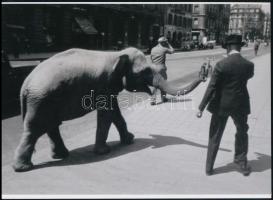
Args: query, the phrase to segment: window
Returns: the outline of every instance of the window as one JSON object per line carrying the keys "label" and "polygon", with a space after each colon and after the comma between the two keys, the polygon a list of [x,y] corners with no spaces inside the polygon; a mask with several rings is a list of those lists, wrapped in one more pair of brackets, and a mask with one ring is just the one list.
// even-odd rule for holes
{"label": "window", "polygon": [[194,18],[194,25],[198,25],[198,18]]}
{"label": "window", "polygon": [[175,15],[174,18],[174,25],[177,25],[177,15]]}
{"label": "window", "polygon": [[189,5],[189,11],[192,12],[192,5]]}
{"label": "window", "polygon": [[172,14],[169,14],[168,17],[168,24],[171,25],[173,20],[172,18]]}
{"label": "window", "polygon": [[199,10],[199,5],[194,5],[194,12],[198,12]]}
{"label": "window", "polygon": [[182,16],[180,16],[179,19],[179,26],[182,26]]}

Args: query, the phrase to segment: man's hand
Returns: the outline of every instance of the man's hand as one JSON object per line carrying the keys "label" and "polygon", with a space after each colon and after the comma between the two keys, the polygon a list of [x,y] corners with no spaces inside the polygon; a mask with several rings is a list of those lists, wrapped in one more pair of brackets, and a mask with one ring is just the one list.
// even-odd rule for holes
{"label": "man's hand", "polygon": [[202,111],[199,110],[196,115],[199,119],[200,118],[202,117]]}

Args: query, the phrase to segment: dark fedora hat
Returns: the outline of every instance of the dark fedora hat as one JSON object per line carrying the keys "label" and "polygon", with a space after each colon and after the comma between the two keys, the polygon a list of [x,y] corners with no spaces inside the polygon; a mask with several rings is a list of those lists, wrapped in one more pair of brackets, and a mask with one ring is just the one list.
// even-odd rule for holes
{"label": "dark fedora hat", "polygon": [[225,40],[222,45],[222,47],[226,49],[227,47],[227,45],[234,44],[240,45],[241,47],[245,45],[245,42],[242,41],[242,35],[235,34],[231,34],[231,35],[226,36]]}

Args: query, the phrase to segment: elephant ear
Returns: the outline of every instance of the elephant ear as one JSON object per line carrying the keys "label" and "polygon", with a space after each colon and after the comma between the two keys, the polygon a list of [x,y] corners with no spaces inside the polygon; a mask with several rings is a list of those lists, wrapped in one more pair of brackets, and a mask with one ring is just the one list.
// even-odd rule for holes
{"label": "elephant ear", "polygon": [[126,74],[128,74],[130,68],[130,64],[129,57],[128,55],[121,55],[115,63],[113,67],[113,71],[110,78],[110,86],[108,87],[112,88],[113,91],[118,92],[119,92],[124,89],[125,85],[124,81]]}
{"label": "elephant ear", "polygon": [[128,66],[130,65],[129,56],[125,54],[126,55],[121,55],[118,60],[113,67],[113,77],[116,79],[121,80],[123,76],[125,76],[128,72],[130,67]]}

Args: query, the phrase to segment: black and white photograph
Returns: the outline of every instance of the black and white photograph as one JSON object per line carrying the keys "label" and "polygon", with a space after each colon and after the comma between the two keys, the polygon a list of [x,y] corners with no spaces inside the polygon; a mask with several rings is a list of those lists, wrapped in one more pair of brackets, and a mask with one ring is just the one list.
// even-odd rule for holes
{"label": "black and white photograph", "polygon": [[160,198],[178,199],[183,198],[272,198],[271,143],[271,2],[104,2],[2,1],[1,6],[2,15],[1,26],[1,51],[2,181],[2,199],[11,199],[110,198],[118,199],[131,198],[149,199]]}

